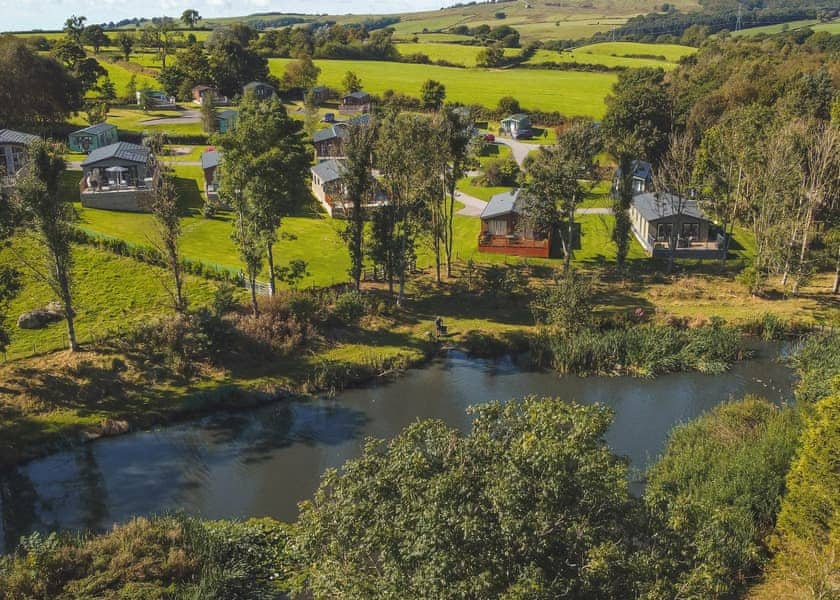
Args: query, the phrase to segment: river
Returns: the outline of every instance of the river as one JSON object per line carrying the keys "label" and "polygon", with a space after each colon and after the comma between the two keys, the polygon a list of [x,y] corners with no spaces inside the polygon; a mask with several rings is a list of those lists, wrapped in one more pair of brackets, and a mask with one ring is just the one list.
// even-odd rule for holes
{"label": "river", "polygon": [[583,403],[599,402],[613,408],[616,417],[606,439],[614,451],[628,457],[636,474],[634,488],[641,490],[641,472],[661,452],[670,429],[726,400],[754,393],[779,403],[791,398],[792,371],[777,361],[779,346],[761,345],[756,358],[737,364],[721,376],[681,373],[650,379],[623,377],[560,377],[551,373],[522,372],[511,360],[492,361],[472,359],[457,352],[386,384],[343,392],[335,398],[282,402],[247,412],[223,413],[181,424],[102,440],[36,460],[0,476],[0,552],[12,548],[23,533],[63,528],[100,530],[132,516],[176,510],[211,518],[267,516],[294,521],[298,502],[311,496],[323,471],[359,454],[364,437],[391,437],[416,419],[435,418],[465,430],[469,426],[468,405],[493,400],[508,400],[530,394],[561,397]]}

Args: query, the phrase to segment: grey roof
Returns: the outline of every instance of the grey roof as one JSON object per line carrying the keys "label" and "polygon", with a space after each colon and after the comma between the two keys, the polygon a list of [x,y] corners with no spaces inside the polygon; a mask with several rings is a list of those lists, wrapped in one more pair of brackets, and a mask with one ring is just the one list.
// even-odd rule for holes
{"label": "grey roof", "polygon": [[643,218],[649,222],[672,216],[677,212],[685,216],[705,220],[709,220],[705,215],[698,205],[696,201],[689,199],[682,200],[681,211],[677,201],[678,196],[662,192],[664,193],[644,193],[636,195],[632,201],[632,205],[640,214]]}
{"label": "grey roof", "polygon": [[313,136],[313,142],[317,143],[340,137],[345,137],[347,134],[347,129],[345,124],[339,123],[328,128],[315,132]]}
{"label": "grey roof", "polygon": [[273,86],[267,83],[258,81],[251,81],[243,86],[243,90],[251,90],[263,86],[270,88],[274,90]]}
{"label": "grey roof", "polygon": [[366,92],[362,91],[356,91],[358,92],[353,92],[344,96],[343,98],[352,98],[358,100],[364,101],[370,98],[370,94]]}
{"label": "grey roof", "polygon": [[228,109],[218,113],[217,118],[224,120],[231,120],[236,118],[238,114],[237,110]]}
{"label": "grey roof", "polygon": [[518,113],[509,116],[503,121],[518,121],[516,122],[526,121],[530,122],[530,118],[529,115],[522,113]]}
{"label": "grey roof", "polygon": [[81,163],[81,166],[88,166],[106,160],[113,159],[117,159],[129,162],[144,164],[148,162],[149,154],[149,149],[141,145],[125,142],[118,142],[107,146],[93,150],[88,156],[86,160]]}
{"label": "grey roof", "polygon": [[0,129],[0,144],[16,144],[27,145],[39,139],[39,136],[7,129]]}
{"label": "grey roof", "polygon": [[337,180],[341,178],[341,163],[333,159],[329,159],[310,168],[311,172],[319,177],[325,183]]}
{"label": "grey roof", "polygon": [[[639,160],[634,160],[631,165],[631,170],[632,168],[634,178],[641,179],[646,181],[652,178],[652,167],[650,162]],[[616,171],[615,176],[617,177],[621,177],[621,168],[619,167]]]}
{"label": "grey roof", "polygon": [[481,219],[487,219],[514,213],[520,212],[522,208],[522,198],[520,198],[520,189],[515,189],[510,191],[497,194],[493,196],[483,210],[480,216]]}
{"label": "grey roof", "polygon": [[206,169],[219,166],[220,160],[220,153],[216,150],[207,150],[201,154],[200,160],[202,168]]}
{"label": "grey roof", "polygon": [[74,131],[71,135],[79,134],[98,135],[105,132],[116,128],[116,126],[112,124],[103,122],[103,123],[96,124],[80,130]]}

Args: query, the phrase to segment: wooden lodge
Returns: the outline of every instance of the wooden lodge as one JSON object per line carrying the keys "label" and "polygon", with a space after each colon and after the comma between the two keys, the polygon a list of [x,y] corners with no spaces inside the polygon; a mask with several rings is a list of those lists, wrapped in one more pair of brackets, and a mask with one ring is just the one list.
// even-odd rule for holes
{"label": "wooden lodge", "polygon": [[647,253],[654,257],[669,257],[671,244],[675,244],[677,258],[723,258],[725,254],[725,239],[711,220],[707,218],[695,200],[682,198],[666,193],[644,193],[634,196],[629,213],[633,233]]}
{"label": "wooden lodge", "polygon": [[543,235],[533,231],[522,219],[523,199],[520,195],[520,189],[494,195],[481,213],[481,230],[478,240],[478,248],[480,252],[530,257],[549,258],[551,249],[551,235]]}

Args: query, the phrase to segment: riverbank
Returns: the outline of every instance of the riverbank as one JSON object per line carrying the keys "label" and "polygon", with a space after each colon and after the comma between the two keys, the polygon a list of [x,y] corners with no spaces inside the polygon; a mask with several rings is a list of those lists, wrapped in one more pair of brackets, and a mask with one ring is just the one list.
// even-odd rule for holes
{"label": "riverbank", "polygon": [[[517,293],[473,288],[468,274],[439,289],[422,279],[411,284],[408,301],[398,310],[389,305],[384,289],[373,287],[366,291],[367,315],[352,325],[328,316],[321,319],[328,323],[313,339],[278,354],[262,350],[262,344],[247,352],[249,341],[240,333],[222,341],[224,352],[212,360],[198,360],[187,377],[179,374],[156,353],[137,352],[137,346],[149,345],[148,340],[105,341],[78,354],[59,352],[1,364],[0,374],[0,469],[71,446],[104,437],[179,421],[221,410],[240,410],[307,394],[331,393],[401,373],[406,368],[423,365],[443,347],[461,348],[473,355],[490,357],[530,350],[537,333],[528,305],[529,289],[546,283],[532,276]],[[638,283],[629,282],[606,285],[599,298],[598,313],[620,315],[640,310],[661,323],[674,316],[675,303],[669,302],[668,310],[656,309],[644,297],[665,297],[665,286],[649,286],[643,296]],[[733,295],[732,302],[719,305],[719,313],[743,317],[733,321],[760,336],[768,326],[753,312],[749,320],[743,311],[748,301]],[[769,322],[776,329],[791,326],[790,313],[801,300],[777,302],[783,316]],[[434,318],[441,317],[449,331],[439,340],[434,335]],[[682,283],[680,299],[690,290],[698,305],[698,285],[688,286]],[[259,331],[278,327],[276,320],[254,324]],[[704,323],[705,319],[687,314],[691,327]],[[204,344],[200,335],[189,343]],[[539,367],[555,367],[545,362]]]}

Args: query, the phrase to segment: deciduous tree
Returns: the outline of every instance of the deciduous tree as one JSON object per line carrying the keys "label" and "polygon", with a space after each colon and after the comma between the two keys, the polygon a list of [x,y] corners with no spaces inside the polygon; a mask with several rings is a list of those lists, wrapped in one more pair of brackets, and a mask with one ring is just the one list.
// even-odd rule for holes
{"label": "deciduous tree", "polygon": [[75,217],[72,206],[60,196],[60,179],[65,167],[65,162],[60,152],[60,147],[43,141],[36,141],[28,147],[28,163],[24,171],[17,179],[15,191],[16,207],[20,216],[19,231],[24,235],[34,235],[37,239],[37,246],[42,252],[42,262],[31,261],[20,255],[21,263],[27,266],[35,276],[48,285],[61,302],[67,327],[69,349],[75,352],[78,348],[75,327],[75,316],[72,291],[73,279],[73,260],[71,242],[73,236],[72,223]]}
{"label": "deciduous tree", "polygon": [[610,452],[603,438],[612,420],[608,410],[599,405],[583,406],[554,399],[529,397],[521,402],[495,403],[472,408],[473,421],[466,434],[437,421],[416,422],[390,442],[368,440],[361,457],[347,462],[341,470],[328,469],[313,500],[304,502],[292,546],[297,550],[297,587],[317,598],[422,597],[615,599],[633,597],[633,578],[629,572],[632,507],[626,476],[627,463]]}
{"label": "deciduous tree", "polygon": [[181,231],[179,199],[173,175],[164,167],[160,167],[155,176],[153,183],[150,208],[155,220],[158,238],[156,242],[164,257],[173,279],[172,286],[164,285],[172,298],[174,309],[180,313],[185,313],[187,309],[187,300],[184,290],[184,285],[181,258],[179,250]]}
{"label": "deciduous tree", "polygon": [[373,164],[373,154],[376,143],[376,125],[372,122],[351,124],[344,142],[345,159],[342,164],[343,203],[347,220],[347,225],[342,235],[348,248],[351,264],[349,273],[355,287],[359,290],[364,260],[364,236],[366,212],[362,205],[374,198],[377,184],[372,172]]}

